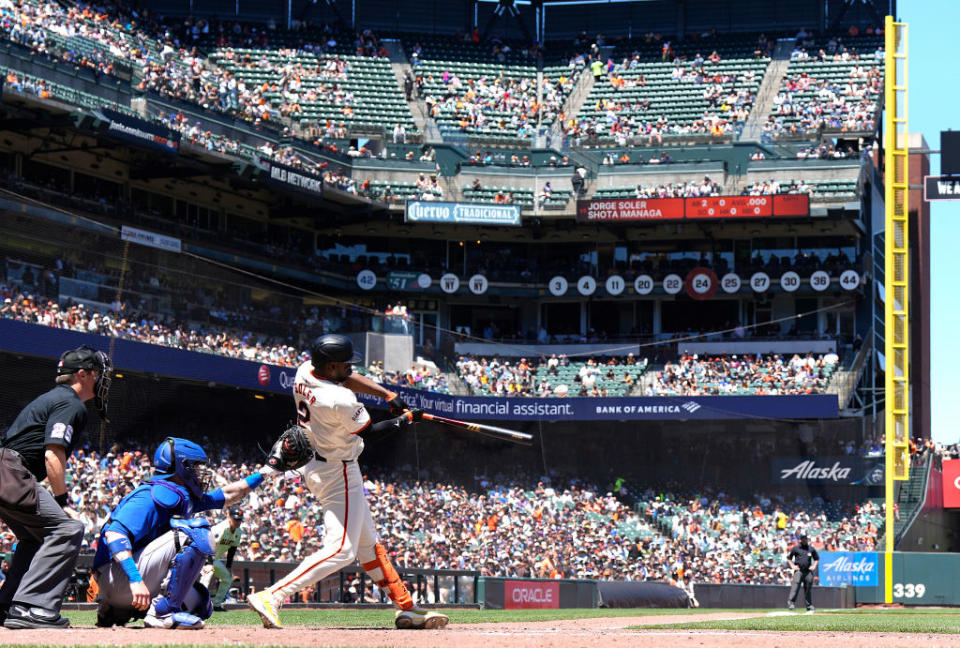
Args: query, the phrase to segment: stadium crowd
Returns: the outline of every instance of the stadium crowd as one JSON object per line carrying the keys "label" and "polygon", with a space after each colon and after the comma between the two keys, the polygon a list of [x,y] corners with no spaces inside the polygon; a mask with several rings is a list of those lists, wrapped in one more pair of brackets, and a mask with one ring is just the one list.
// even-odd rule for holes
{"label": "stadium crowd", "polygon": [[795,354],[789,360],[778,354],[766,356],[728,355],[701,357],[697,354],[684,353],[676,362],[667,362],[662,372],[656,373],[655,382],[648,386],[646,395],[714,395],[731,394],[749,390],[757,394],[786,395],[820,393],[825,390],[831,374],[839,359],[835,353],[816,356],[810,353],[803,356]]}
{"label": "stadium crowd", "polygon": [[[791,572],[783,558],[799,532],[807,533],[816,547],[831,550],[872,550],[877,537],[882,509],[871,502],[840,505],[814,499],[759,496],[743,501],[713,490],[687,494],[649,489],[633,496],[621,481],[608,490],[578,479],[508,475],[477,476],[471,486],[456,485],[445,479],[417,479],[405,472],[366,473],[364,486],[380,536],[397,567],[477,570],[488,576],[624,579],[676,582],[687,572],[698,582],[784,583]],[[320,549],[322,511],[296,472],[248,495],[243,507],[243,539],[236,560],[294,562]],[[150,450],[114,444],[103,456],[85,446],[74,451],[68,461],[67,485],[70,503],[78,512],[85,527],[82,551],[94,552],[99,529],[116,503],[151,473]],[[236,447],[218,448],[204,441],[216,461],[213,487],[247,475],[256,461],[242,458]],[[0,533],[0,552],[11,552],[14,536],[4,527]]]}
{"label": "stadium crowd", "polygon": [[[36,297],[0,283],[0,318],[11,319],[42,325],[132,340],[187,350],[294,368],[309,358],[309,354],[297,346],[266,336],[242,333],[234,328],[180,324],[172,319],[140,312],[121,315],[111,312],[102,313],[82,304],[68,303],[61,306],[59,302]],[[382,382],[442,393],[450,392],[445,376],[435,368],[421,363],[403,371],[385,372],[382,365],[372,365],[365,371]],[[304,324],[327,332],[336,316],[331,313],[314,309],[304,314]]]}
{"label": "stadium crowd", "polygon": [[428,93],[424,99],[429,115],[435,118],[452,115],[454,124],[459,131],[466,133],[480,133],[515,132],[520,139],[531,137],[538,122],[549,125],[556,119],[565,98],[575,84],[580,69],[572,68],[570,74],[562,74],[554,79],[544,76],[538,89],[535,78],[498,76],[462,79],[456,72],[444,71],[438,80],[430,76],[426,79],[427,87],[436,88],[434,92]]}
{"label": "stadium crowd", "polygon": [[722,185],[706,176],[699,182],[693,181],[663,184],[652,186],[636,185],[635,198],[665,198],[692,197],[718,195],[722,192]]}
{"label": "stadium crowd", "polygon": [[612,96],[598,97],[591,107],[593,112],[568,119],[563,125],[564,133],[578,143],[598,137],[612,137],[618,146],[625,146],[630,141],[646,141],[660,145],[664,136],[679,135],[724,135],[734,132],[739,124],[745,121],[755,100],[753,88],[756,76],[753,69],[734,74],[711,70],[711,65],[719,62],[719,58],[689,62],[678,56],[670,79],[679,84],[690,84],[702,89],[702,97],[706,104],[703,117],[689,121],[674,121],[663,115],[656,115],[651,100],[636,98],[632,100],[620,96],[621,90],[646,86],[647,82],[643,74],[635,70],[641,61],[641,54],[637,52],[617,64],[611,59],[594,72],[598,83],[609,83],[613,90]]}
{"label": "stadium crowd", "polygon": [[809,194],[813,193],[813,186],[809,185],[803,180],[792,181],[784,183],[772,178],[767,181],[758,180],[751,185],[744,187],[741,192],[741,195],[757,196],[765,195],[786,194]]}
{"label": "stadium crowd", "polygon": [[[775,98],[773,110],[764,128],[766,134],[773,135],[807,133],[824,129],[848,132],[871,132],[876,128],[877,108],[883,81],[883,68],[879,66],[864,66],[854,64],[844,78],[818,78],[805,71],[789,75],[785,79],[779,93]],[[848,58],[834,60],[856,60],[856,54],[845,53]]]}
{"label": "stadium crowd", "polygon": [[[461,379],[476,395],[557,397],[574,396],[608,397],[613,386],[622,388],[625,393],[633,388],[639,377],[646,369],[647,359],[637,360],[632,352],[625,357],[613,356],[597,359],[591,357],[585,361],[573,362],[564,354],[553,354],[548,358],[542,356],[536,361],[528,361],[526,357],[515,360],[498,357],[489,358],[466,355],[460,357],[456,363]],[[574,369],[571,376],[564,372],[566,368]]]}
{"label": "stadium crowd", "polygon": [[98,75],[116,75],[116,62],[140,59],[148,48],[144,38],[135,32],[124,34],[120,29],[120,21],[91,5],[67,5],[47,0],[39,0],[28,2],[14,2],[10,0],[0,0],[0,31],[6,39],[29,48],[34,55],[46,57],[91,70]]}

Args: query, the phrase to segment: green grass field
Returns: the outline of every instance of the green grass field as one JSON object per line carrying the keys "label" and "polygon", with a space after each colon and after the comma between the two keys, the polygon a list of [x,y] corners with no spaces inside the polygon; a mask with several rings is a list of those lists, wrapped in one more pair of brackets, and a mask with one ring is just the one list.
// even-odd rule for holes
{"label": "green grass field", "polygon": [[[532,622],[566,619],[609,617],[630,617],[669,614],[685,615],[700,612],[695,610],[613,609],[518,610],[448,609],[442,611],[449,616],[452,624],[499,623],[522,621]],[[379,627],[393,627],[394,611],[389,609],[325,609],[317,610],[295,609],[284,609],[281,613],[281,618],[285,626]],[[246,609],[215,613],[207,622],[208,625],[261,625],[260,617],[254,612]],[[78,611],[65,611],[64,615],[70,618],[73,625],[94,625],[96,612]]]}
{"label": "green grass field", "polygon": [[[860,609],[819,611],[813,614],[800,613],[723,621],[682,622],[642,626],[643,630],[658,629],[688,629],[779,631],[872,632],[960,634],[960,611],[941,609]],[[745,611],[741,610],[727,610],[732,613]],[[641,629],[641,625],[633,628]]]}

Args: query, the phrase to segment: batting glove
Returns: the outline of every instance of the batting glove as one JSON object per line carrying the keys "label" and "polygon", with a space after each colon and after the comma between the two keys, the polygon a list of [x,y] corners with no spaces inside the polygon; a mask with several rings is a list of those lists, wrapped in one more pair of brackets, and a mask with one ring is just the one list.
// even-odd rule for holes
{"label": "batting glove", "polygon": [[402,398],[401,396],[397,395],[387,401],[390,406],[390,413],[394,416],[398,416],[407,410],[411,409]]}

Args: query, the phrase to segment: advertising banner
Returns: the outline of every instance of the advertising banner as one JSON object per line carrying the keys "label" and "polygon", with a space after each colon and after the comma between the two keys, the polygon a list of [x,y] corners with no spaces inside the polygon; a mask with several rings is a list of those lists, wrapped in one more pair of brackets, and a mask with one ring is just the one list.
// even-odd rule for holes
{"label": "advertising banner", "polygon": [[644,199],[581,200],[577,202],[577,222],[632,221],[683,219],[684,215],[684,204],[682,198],[651,198]]}
{"label": "advertising banner", "polygon": [[960,508],[960,460],[957,459],[953,460],[944,460],[942,463],[942,478],[943,500],[944,508]]}
{"label": "advertising banner", "polygon": [[171,155],[178,155],[181,138],[181,134],[162,125],[119,112],[108,108],[102,108],[94,113],[106,122],[103,134],[138,146],[148,148],[156,152]]}
{"label": "advertising banner", "polygon": [[323,193],[323,181],[322,177],[301,169],[291,167],[273,161],[261,159],[260,163],[265,169],[267,183],[278,188],[292,190],[299,193],[319,198]]}
{"label": "advertising banner", "polygon": [[687,219],[738,218],[768,217],[773,214],[773,196],[714,196],[710,197],[685,198],[685,214]]}
{"label": "advertising banner", "polygon": [[422,201],[407,201],[405,208],[405,222],[426,222],[460,224],[515,226],[521,225],[521,210],[519,205],[480,204]]}
{"label": "advertising banner", "polygon": [[[834,395],[778,396],[731,396],[580,398],[512,398],[457,396],[409,389],[401,387],[396,389],[410,406],[423,409],[429,413],[460,419],[527,421],[550,420],[696,420],[758,418],[801,418],[805,419],[838,418],[838,401]],[[360,394],[357,398],[369,406],[382,407],[382,400]],[[291,373],[291,383],[294,370],[283,369]]]}
{"label": "advertising banner", "polygon": [[771,478],[774,483],[789,484],[871,485],[880,485],[884,483],[884,458],[878,457],[845,456],[841,457],[789,458],[778,457],[771,459]]}
{"label": "advertising banner", "polygon": [[[838,417],[838,401],[835,395],[769,396],[624,397],[614,398],[512,398],[457,396],[400,387],[396,389],[411,407],[423,409],[429,413],[461,419],[523,421],[562,420],[689,420],[779,418],[817,419]],[[205,353],[188,351],[127,339],[116,339],[113,357],[116,368],[167,376],[208,381],[250,389],[290,393],[297,368],[269,365]],[[112,340],[108,337],[4,319],[0,319],[0,350],[57,359],[64,349],[86,344],[105,351]],[[360,394],[357,399],[371,407],[384,408],[382,399]]]}
{"label": "advertising banner", "polygon": [[879,566],[878,554],[874,552],[858,552],[846,551],[834,552],[824,551],[819,553],[820,557],[818,568],[819,584],[823,586],[839,586],[843,585],[868,586],[876,586],[878,582]]}
{"label": "advertising banner", "polygon": [[121,225],[121,239],[125,241],[131,241],[146,246],[177,253],[181,252],[182,246],[181,240],[177,238],[155,233],[126,225]]}
{"label": "advertising banner", "polygon": [[507,580],[504,584],[504,609],[559,609],[559,581],[527,581]]}

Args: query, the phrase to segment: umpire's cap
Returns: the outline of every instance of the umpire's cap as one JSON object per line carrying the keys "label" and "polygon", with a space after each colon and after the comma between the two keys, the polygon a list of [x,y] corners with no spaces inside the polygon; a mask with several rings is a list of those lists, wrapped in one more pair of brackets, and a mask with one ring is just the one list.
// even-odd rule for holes
{"label": "umpire's cap", "polygon": [[360,354],[354,350],[352,341],[347,336],[336,334],[326,334],[318,337],[312,342],[309,349],[313,366],[318,367],[328,362],[338,362],[355,363],[360,362],[362,358]]}
{"label": "umpire's cap", "polygon": [[63,375],[72,374],[82,369],[90,370],[103,371],[103,362],[97,350],[85,345],[80,347],[66,351],[61,356],[57,368],[57,375]]}

